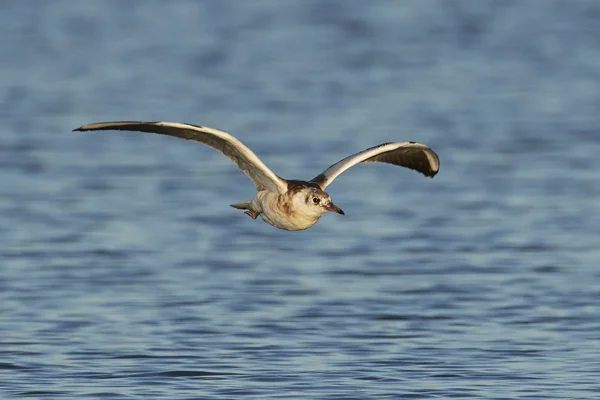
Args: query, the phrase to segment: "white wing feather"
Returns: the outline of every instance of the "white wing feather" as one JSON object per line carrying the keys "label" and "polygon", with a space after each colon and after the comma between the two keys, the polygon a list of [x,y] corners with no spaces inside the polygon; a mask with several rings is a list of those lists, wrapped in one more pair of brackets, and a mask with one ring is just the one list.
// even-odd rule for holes
{"label": "white wing feather", "polygon": [[398,143],[386,143],[372,147],[360,152],[345,158],[331,166],[310,181],[318,184],[323,190],[339,175],[348,169],[360,163],[367,162],[381,162],[388,163],[412,169],[417,171],[428,177],[432,177],[436,175],[439,169],[439,159],[436,153],[427,146],[416,142],[402,142]]}
{"label": "white wing feather", "polygon": [[282,194],[286,192],[287,188],[286,182],[272,171],[244,144],[229,133],[219,130],[202,126],[182,123],[168,122],[117,121],[119,122],[103,122],[90,124],[79,127],[75,131],[113,130],[136,131],[154,133],[172,136],[184,139],[197,141],[207,145],[221,152],[235,163],[253,182],[258,190],[266,190]]}

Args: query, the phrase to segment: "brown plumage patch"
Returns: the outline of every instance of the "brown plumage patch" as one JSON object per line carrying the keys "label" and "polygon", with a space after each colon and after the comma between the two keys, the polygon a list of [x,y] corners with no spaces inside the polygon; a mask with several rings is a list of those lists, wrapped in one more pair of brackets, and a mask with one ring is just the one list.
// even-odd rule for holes
{"label": "brown plumage patch", "polygon": [[292,207],[291,200],[291,199],[288,194],[284,195],[281,195],[279,204],[281,209],[282,209],[286,216],[290,217],[294,217],[295,213]]}
{"label": "brown plumage patch", "polygon": [[439,160],[436,154],[431,149],[415,148],[400,148],[398,149],[378,154],[362,162],[382,162],[400,166],[415,170],[428,177],[434,177],[439,170],[432,170],[427,154],[428,153],[438,160],[439,165]]}
{"label": "brown plumage patch", "polygon": [[287,216],[292,217],[296,214],[293,209],[292,204],[292,199],[296,194],[304,189],[311,188],[321,192],[320,186],[314,182],[310,182],[298,180],[286,180],[287,186],[287,192],[279,197],[278,204],[279,208],[284,211]]}
{"label": "brown plumage patch", "polygon": [[320,186],[317,183],[298,180],[287,180],[287,193],[293,195],[306,188],[313,188],[321,190]]}

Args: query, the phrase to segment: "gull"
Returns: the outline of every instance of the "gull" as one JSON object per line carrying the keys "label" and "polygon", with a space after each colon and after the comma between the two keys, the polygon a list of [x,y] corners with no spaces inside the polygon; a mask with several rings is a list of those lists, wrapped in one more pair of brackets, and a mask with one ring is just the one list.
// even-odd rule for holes
{"label": "gull", "polygon": [[72,131],[84,131],[113,130],[147,132],[177,137],[182,139],[198,141],[221,152],[236,164],[256,186],[257,193],[252,200],[230,205],[234,208],[244,210],[246,214],[255,220],[259,215],[267,223],[275,227],[286,230],[304,230],[310,228],[327,212],[335,212],[345,216],[343,211],[331,201],[330,196],[324,190],[337,176],[357,164],[371,162],[383,162],[415,170],[428,177],[434,177],[439,169],[439,159],[436,153],[426,145],[414,142],[393,142],[381,144],[364,150],[340,160],[309,181],[283,179],[270,170],[250,149],[232,135],[224,131],[203,126],[183,123],[171,122],[116,121],[86,124]]}

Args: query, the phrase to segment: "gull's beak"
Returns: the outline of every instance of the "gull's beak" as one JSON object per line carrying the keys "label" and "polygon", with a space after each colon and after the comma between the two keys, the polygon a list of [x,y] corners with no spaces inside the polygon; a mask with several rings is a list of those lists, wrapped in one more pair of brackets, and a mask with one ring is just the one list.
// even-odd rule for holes
{"label": "gull's beak", "polygon": [[341,209],[331,202],[325,207],[327,211],[330,211],[335,212],[342,215],[346,215],[345,214],[342,209]]}

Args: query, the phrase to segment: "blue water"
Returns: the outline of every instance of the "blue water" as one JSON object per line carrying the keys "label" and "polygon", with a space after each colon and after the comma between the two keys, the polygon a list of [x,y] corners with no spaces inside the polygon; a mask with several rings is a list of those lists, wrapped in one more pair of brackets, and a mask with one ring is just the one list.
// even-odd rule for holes
{"label": "blue water", "polygon": [[[399,398],[548,399],[596,399],[600,390],[600,7],[599,1],[278,1],[51,1],[3,1],[0,19],[0,397],[4,399],[395,399]],[[249,218],[228,205],[252,198],[255,187],[229,160],[206,146],[167,137],[129,132],[70,133],[84,123],[120,119],[185,121],[230,131],[251,147],[278,175],[307,180],[348,154],[382,142],[413,140],[430,145],[441,157],[441,171],[433,180],[390,165],[361,165],[340,176],[327,190],[347,215],[328,214],[306,232],[285,232]]]}

